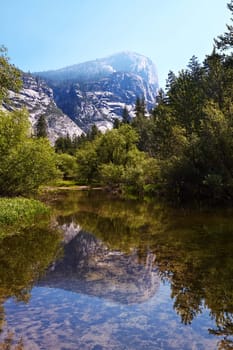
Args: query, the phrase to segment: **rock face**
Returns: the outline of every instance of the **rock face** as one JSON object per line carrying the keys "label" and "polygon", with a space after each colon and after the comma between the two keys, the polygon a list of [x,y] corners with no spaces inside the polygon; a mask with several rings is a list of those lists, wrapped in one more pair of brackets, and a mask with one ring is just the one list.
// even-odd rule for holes
{"label": "rock face", "polygon": [[32,126],[33,130],[40,116],[44,115],[47,123],[48,131],[48,137],[53,144],[59,136],[64,136],[68,134],[72,137],[74,135],[79,136],[83,131],[66,115],[58,108],[54,100],[53,91],[43,80],[36,78],[28,74],[23,74],[23,87],[19,93],[9,92],[9,97],[11,101],[11,106],[4,106],[8,109],[14,109],[19,108],[26,107],[29,113]]}
{"label": "rock face", "polygon": [[158,90],[158,80],[155,66],[151,60],[144,56],[135,53],[127,52],[123,52],[109,57],[75,65],[54,71],[40,72],[34,74],[37,76],[42,77],[53,90],[55,100],[59,108],[65,113],[80,127],[86,131],[94,124],[103,131],[111,127],[115,118],[121,118],[124,106],[128,109],[130,116],[134,117],[134,110],[135,102],[137,97],[144,97],[148,111],[155,106],[155,100]]}
{"label": "rock face", "polygon": [[69,225],[63,225],[62,230],[67,233],[67,237],[65,236],[64,254],[62,259],[53,265],[39,283],[40,286],[45,286],[53,288],[58,288],[71,291],[75,293],[81,293],[95,296],[123,304],[140,303],[145,301],[152,297],[158,289],[159,285],[159,276],[154,264],[155,257],[153,253],[148,252],[144,262],[140,262],[136,251],[126,254],[119,251],[111,250],[100,240],[91,234],[81,230],[79,226],[75,227],[74,223]]}

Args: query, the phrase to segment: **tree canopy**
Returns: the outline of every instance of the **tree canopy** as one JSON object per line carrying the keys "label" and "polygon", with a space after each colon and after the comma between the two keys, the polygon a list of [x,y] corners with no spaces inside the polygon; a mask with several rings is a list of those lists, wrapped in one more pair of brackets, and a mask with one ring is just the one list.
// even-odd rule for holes
{"label": "tree canopy", "polygon": [[5,112],[0,110],[0,156],[1,160],[0,165],[0,195],[9,196],[27,194],[29,194],[36,191],[40,185],[45,184],[49,181],[53,180],[58,174],[56,162],[56,156],[54,151],[48,140],[43,138],[39,139],[30,138],[28,115],[25,110],[10,112]]}
{"label": "tree canopy", "polygon": [[21,73],[20,72],[17,68],[10,64],[9,59],[7,55],[7,49],[3,46],[1,46],[0,49],[0,104],[7,98],[9,90],[18,91],[22,85],[21,77]]}
{"label": "tree canopy", "polygon": [[[40,185],[44,184],[53,179],[58,175],[56,155],[48,140],[46,139],[35,139],[31,137],[31,127],[28,113],[26,109],[11,111],[0,110],[0,196],[10,196],[30,194],[38,189]],[[22,85],[21,74],[19,70],[10,64],[6,48],[2,46],[0,49],[0,105],[5,102],[9,103],[7,98],[9,90],[18,91]],[[40,120],[40,131],[37,136],[45,136],[44,127],[42,131],[42,120]]]}

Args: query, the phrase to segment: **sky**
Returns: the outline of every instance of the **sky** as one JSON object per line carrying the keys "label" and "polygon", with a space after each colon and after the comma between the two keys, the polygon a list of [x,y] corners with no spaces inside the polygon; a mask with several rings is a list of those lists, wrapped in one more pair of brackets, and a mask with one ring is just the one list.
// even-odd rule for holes
{"label": "sky", "polygon": [[224,0],[1,0],[0,43],[8,48],[8,54],[13,64],[27,72],[41,71],[60,68],[98,58],[104,57],[122,51],[133,51],[149,57],[155,64],[157,68],[160,86],[164,88],[168,72],[172,70],[176,73],[187,66],[189,60],[194,54],[201,61],[212,51],[214,38],[226,31],[226,23],[230,23],[231,14],[226,5],[230,1]]}

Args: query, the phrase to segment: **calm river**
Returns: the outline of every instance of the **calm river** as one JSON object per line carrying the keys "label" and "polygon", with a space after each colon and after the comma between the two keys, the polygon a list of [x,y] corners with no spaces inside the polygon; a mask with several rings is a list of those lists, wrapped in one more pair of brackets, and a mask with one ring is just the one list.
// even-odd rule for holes
{"label": "calm river", "polygon": [[233,211],[228,210],[216,211],[179,210],[169,209],[158,204],[112,198],[100,191],[90,192],[71,191],[51,195],[49,202],[53,209],[52,223],[48,226],[36,224],[19,235],[6,238],[0,241],[0,350],[18,349],[39,350],[100,350],[205,349],[233,349]]}

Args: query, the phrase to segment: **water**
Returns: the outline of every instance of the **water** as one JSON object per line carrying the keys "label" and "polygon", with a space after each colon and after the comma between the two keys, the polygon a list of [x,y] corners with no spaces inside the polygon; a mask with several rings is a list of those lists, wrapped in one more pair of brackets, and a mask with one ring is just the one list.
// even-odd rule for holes
{"label": "water", "polygon": [[108,196],[100,191],[90,192],[80,192],[76,191],[53,195],[49,201],[53,208],[52,224],[49,228],[35,226],[18,236],[9,237],[0,242],[0,350],[15,349],[109,350],[178,349],[233,349],[233,218],[231,210],[214,211],[180,210],[169,209],[154,203],[121,200]]}

